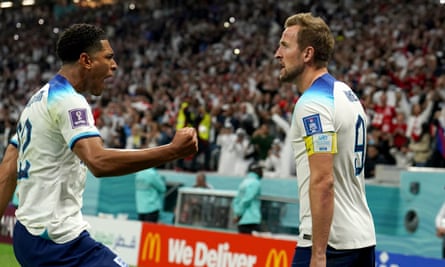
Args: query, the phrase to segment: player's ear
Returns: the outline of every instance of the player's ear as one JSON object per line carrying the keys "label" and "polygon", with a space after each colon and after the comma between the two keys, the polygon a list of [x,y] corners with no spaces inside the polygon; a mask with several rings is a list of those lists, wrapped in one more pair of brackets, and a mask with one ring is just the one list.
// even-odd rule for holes
{"label": "player's ear", "polygon": [[78,61],[79,63],[89,69],[91,68],[92,62],[91,58],[88,53],[84,52],[82,53],[81,53]]}
{"label": "player's ear", "polygon": [[314,56],[315,50],[312,46],[309,46],[305,48],[303,52],[303,58],[305,63],[306,63],[312,60]]}

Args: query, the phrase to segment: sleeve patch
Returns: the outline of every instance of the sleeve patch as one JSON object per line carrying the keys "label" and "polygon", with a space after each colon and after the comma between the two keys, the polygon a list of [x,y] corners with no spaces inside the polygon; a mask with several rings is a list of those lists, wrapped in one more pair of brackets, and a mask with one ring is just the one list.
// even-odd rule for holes
{"label": "sleeve patch", "polygon": [[321,123],[320,116],[319,114],[315,114],[303,118],[303,122],[307,136],[310,136],[317,133],[322,133],[322,127]]}
{"label": "sleeve patch", "polygon": [[328,133],[323,133],[305,137],[304,139],[308,156],[309,156],[315,153],[331,153],[333,154],[337,153],[337,137],[336,133],[332,132],[326,132]]}
{"label": "sleeve patch", "polygon": [[89,126],[86,109],[72,109],[74,110],[69,110],[69,114],[71,122],[71,125],[73,129],[78,127],[85,126]]}

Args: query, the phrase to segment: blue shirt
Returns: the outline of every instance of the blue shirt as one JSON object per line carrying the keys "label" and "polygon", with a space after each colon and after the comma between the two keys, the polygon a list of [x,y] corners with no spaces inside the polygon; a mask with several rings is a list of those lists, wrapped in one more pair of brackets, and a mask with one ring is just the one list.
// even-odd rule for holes
{"label": "blue shirt", "polygon": [[153,212],[161,209],[163,201],[164,194],[166,190],[166,186],[165,182],[163,178],[155,168],[149,168],[136,173],[135,183],[136,193],[135,195],[136,199],[136,208],[138,213],[141,214]]}
{"label": "blue shirt", "polygon": [[261,201],[259,198],[261,194],[261,188],[260,177],[255,173],[249,172],[246,177],[239,186],[237,194],[234,199],[232,203],[233,210],[236,216],[241,216],[240,220],[238,224],[261,224]]}

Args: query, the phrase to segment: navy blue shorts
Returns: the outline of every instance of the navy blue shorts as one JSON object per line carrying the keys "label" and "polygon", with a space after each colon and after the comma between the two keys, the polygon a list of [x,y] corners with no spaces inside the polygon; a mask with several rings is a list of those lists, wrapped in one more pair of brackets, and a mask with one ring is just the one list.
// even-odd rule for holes
{"label": "navy blue shorts", "polygon": [[[358,267],[356,266],[365,267],[375,267],[375,246],[368,247],[364,248],[347,250],[337,250],[329,246],[328,247],[326,252],[327,260],[327,267]],[[312,247],[297,247],[295,251],[291,267],[310,267],[311,251]]]}
{"label": "navy blue shorts", "polygon": [[96,266],[97,267],[129,267],[126,263],[107,247],[91,238],[88,232],[84,231],[75,239],[69,242],[62,244],[57,244],[50,240],[30,234],[18,220],[14,229],[13,244],[15,256],[22,267],[47,266],[82,267]]}

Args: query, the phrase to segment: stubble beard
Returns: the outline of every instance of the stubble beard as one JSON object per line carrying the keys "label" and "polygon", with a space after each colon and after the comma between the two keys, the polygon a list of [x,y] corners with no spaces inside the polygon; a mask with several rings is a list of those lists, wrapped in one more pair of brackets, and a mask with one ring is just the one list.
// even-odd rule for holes
{"label": "stubble beard", "polygon": [[296,83],[299,78],[304,71],[304,65],[298,65],[290,69],[282,68],[284,69],[284,73],[281,75],[280,76],[280,81],[284,83]]}

